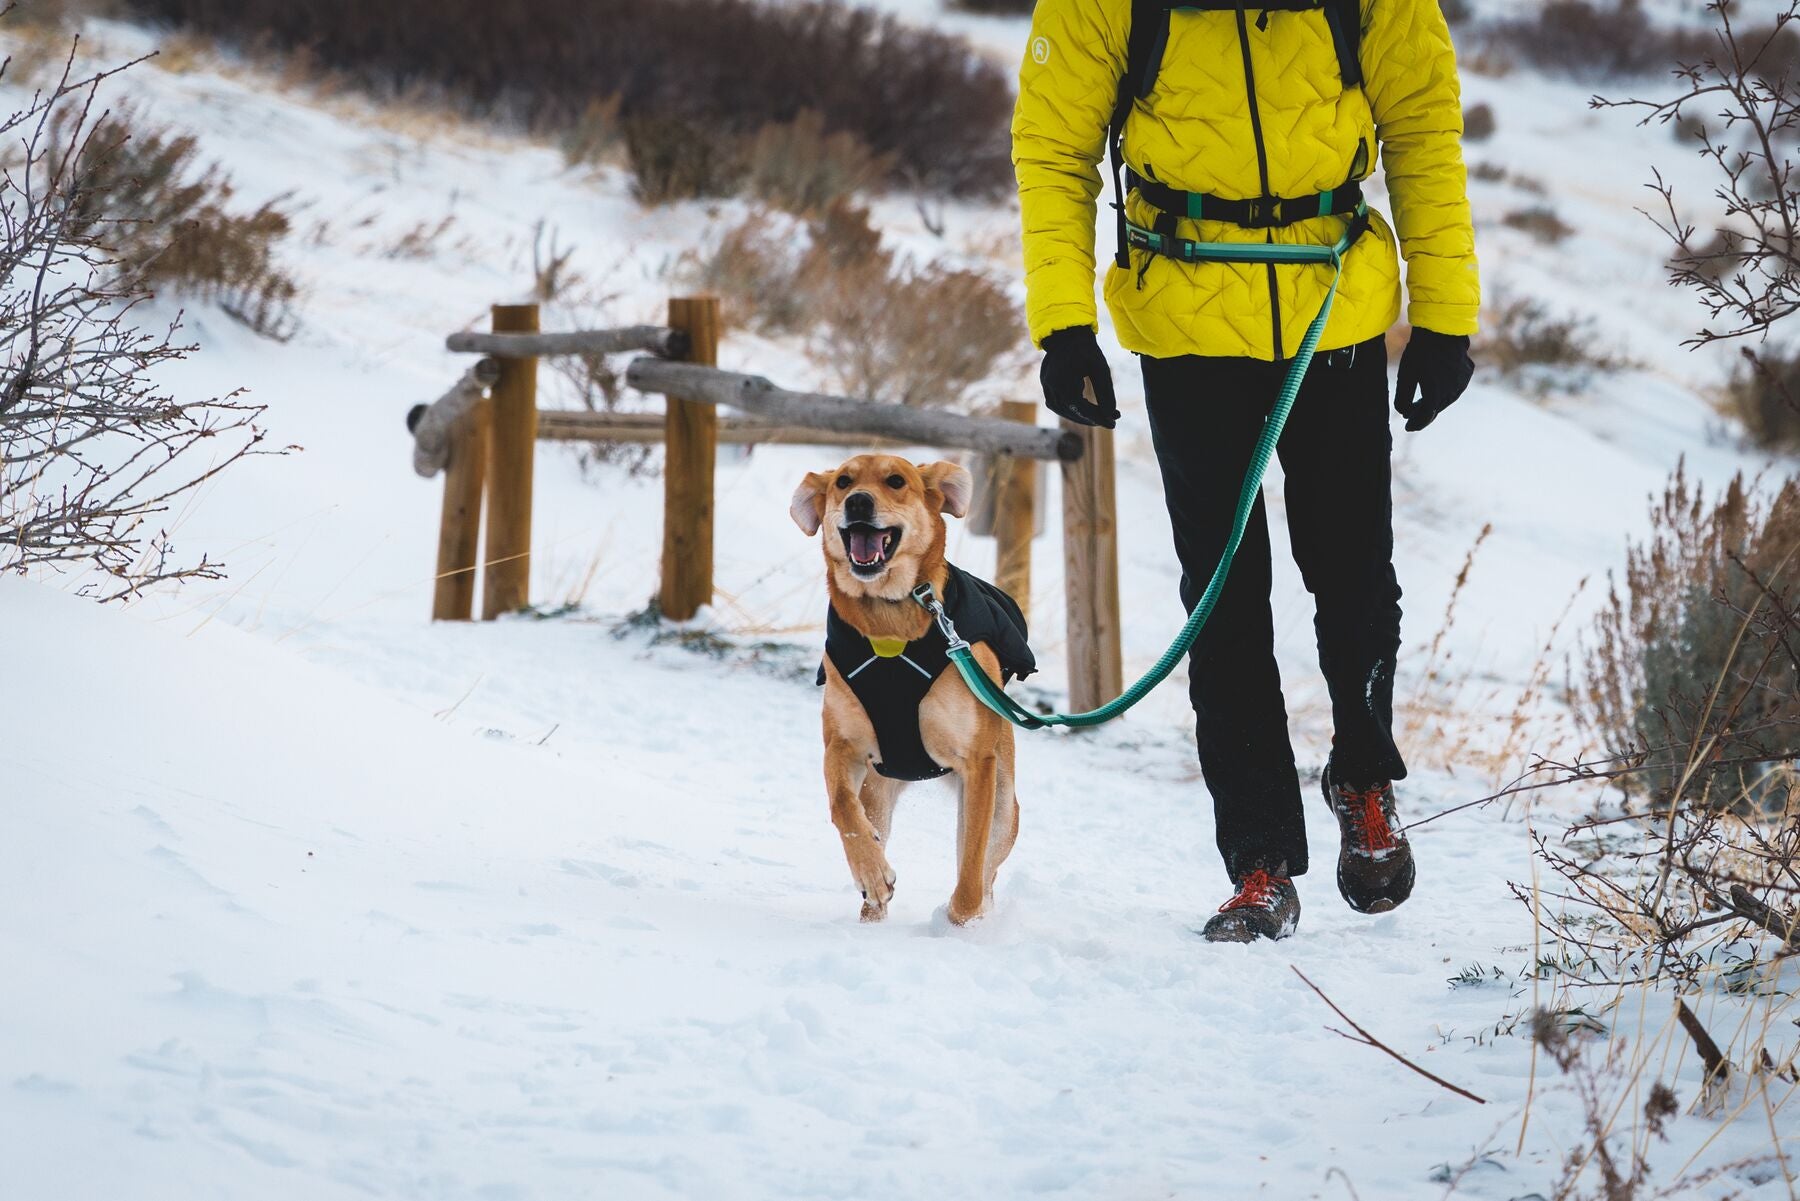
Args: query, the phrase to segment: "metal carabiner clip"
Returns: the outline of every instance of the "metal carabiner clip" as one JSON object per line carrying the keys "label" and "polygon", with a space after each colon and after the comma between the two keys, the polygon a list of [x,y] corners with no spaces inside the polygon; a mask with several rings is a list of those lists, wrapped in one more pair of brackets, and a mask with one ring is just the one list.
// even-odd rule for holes
{"label": "metal carabiner clip", "polygon": [[933,616],[940,630],[946,638],[948,643],[947,651],[966,650],[971,645],[961,638],[948,614],[936,597],[931,584],[927,581],[919,584],[911,592],[912,599]]}

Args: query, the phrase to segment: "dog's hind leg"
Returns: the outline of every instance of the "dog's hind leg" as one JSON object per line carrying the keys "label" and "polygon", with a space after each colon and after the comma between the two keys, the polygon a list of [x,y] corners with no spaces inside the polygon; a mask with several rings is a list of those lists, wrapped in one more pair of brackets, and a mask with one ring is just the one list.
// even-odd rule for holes
{"label": "dog's hind leg", "polygon": [[996,796],[999,771],[998,755],[990,753],[971,757],[964,762],[959,773],[961,796],[958,847],[959,868],[957,881],[948,909],[950,920],[960,925],[982,915],[986,908],[992,875],[988,863],[997,807]]}
{"label": "dog's hind leg", "polygon": [[999,761],[996,774],[996,797],[987,860],[984,900],[988,907],[992,906],[994,885],[998,870],[1013,849],[1019,830],[1019,807],[1016,794],[1011,731],[1005,730],[999,752]]}

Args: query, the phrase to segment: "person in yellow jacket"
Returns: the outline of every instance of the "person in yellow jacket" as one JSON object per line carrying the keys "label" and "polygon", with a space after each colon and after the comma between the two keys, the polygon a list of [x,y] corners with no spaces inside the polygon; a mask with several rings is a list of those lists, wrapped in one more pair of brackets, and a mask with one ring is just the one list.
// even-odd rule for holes
{"label": "person in yellow jacket", "polygon": [[[1393,553],[1386,332],[1400,318],[1402,257],[1411,337],[1401,357],[1395,402],[1410,432],[1422,429],[1467,388],[1480,296],[1460,139],[1463,117],[1453,49],[1438,0],[1196,0],[1180,6],[1143,0],[1037,0],[1012,124],[1031,335],[1042,349],[1045,404],[1065,419],[1111,428],[1118,416],[1107,359],[1098,345],[1094,284],[1099,165],[1110,149],[1124,201],[1104,293],[1121,346],[1140,355],[1147,408],[1190,610],[1219,562],[1254,440],[1333,277],[1326,263],[1212,261],[1202,247],[1219,242],[1332,245],[1350,235],[1336,300],[1279,446],[1292,551],[1315,604],[1320,663],[1332,698],[1335,737],[1320,786],[1340,825],[1339,891],[1356,910],[1383,913],[1410,896],[1416,868],[1396,815],[1392,783],[1407,774],[1392,734],[1392,689],[1401,613]],[[1292,880],[1309,866],[1301,793],[1273,647],[1267,515],[1260,500],[1221,596],[1190,657],[1190,683],[1202,772],[1214,801],[1218,845],[1235,891],[1203,930],[1215,942],[1287,937],[1297,926],[1300,902]],[[1392,223],[1366,202],[1362,184],[1378,163],[1384,168]]]}

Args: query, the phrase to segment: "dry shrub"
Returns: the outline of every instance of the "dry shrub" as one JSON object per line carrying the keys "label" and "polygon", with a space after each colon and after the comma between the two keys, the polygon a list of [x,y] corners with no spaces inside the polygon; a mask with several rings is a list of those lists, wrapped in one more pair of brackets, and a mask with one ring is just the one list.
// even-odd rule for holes
{"label": "dry shrub", "polygon": [[[1485,46],[1501,49],[1539,67],[1586,79],[1665,74],[1683,63],[1694,63],[1717,49],[1713,32],[1691,26],[1659,26],[1653,23],[1638,0],[1615,0],[1610,5],[1590,0],[1552,0],[1530,15],[1492,23],[1482,31]],[[1790,28],[1781,32],[1763,66],[1769,79],[1800,67],[1800,35]],[[1759,41],[1771,33],[1767,26],[1745,36]]]}
{"label": "dry shrub", "polygon": [[730,196],[737,191],[745,174],[739,140],[721,131],[717,126],[677,116],[650,115],[627,118],[622,127],[627,159],[634,176],[633,195],[642,203],[654,205],[701,198]]}
{"label": "dry shrub", "polygon": [[787,334],[805,326],[810,310],[800,285],[798,258],[794,250],[795,241],[803,236],[798,224],[766,210],[756,210],[742,222],[726,231],[710,251],[690,259],[688,271],[697,286],[722,296],[722,319],[728,327],[751,329],[770,334]]}
{"label": "dry shrub", "polygon": [[1493,136],[1497,129],[1497,120],[1490,104],[1480,103],[1464,111],[1464,120],[1463,140],[1470,142],[1484,141]]}
{"label": "dry shrub", "polygon": [[1541,205],[1506,213],[1502,218],[1502,225],[1530,234],[1537,242],[1549,245],[1558,244],[1575,232],[1573,227],[1562,221],[1553,208]]}
{"label": "dry shrub", "polygon": [[962,403],[970,387],[988,376],[1005,353],[1023,346],[1025,333],[1019,311],[1004,291],[982,274],[937,263],[918,264],[901,260],[883,244],[865,209],[840,201],[800,224],[781,214],[758,209],[724,235],[712,251],[689,264],[697,283],[722,294],[729,322],[771,333],[810,332],[813,354],[827,365],[836,385],[852,396],[908,405],[953,406]]}
{"label": "dry shrub", "polygon": [[823,212],[837,202],[877,187],[893,170],[893,157],[873,155],[854,135],[846,131],[830,132],[822,115],[809,109],[788,123],[765,125],[744,147],[743,155],[747,170],[746,189],[754,198],[796,214]]}
{"label": "dry shrub", "polygon": [[593,100],[560,132],[557,140],[567,163],[570,167],[615,161],[621,154],[625,144],[624,130],[620,118],[622,98],[616,93],[606,98]]}
{"label": "dry shrub", "polygon": [[[1800,482],[1791,479],[1771,497],[1759,497],[1739,475],[1715,501],[1679,467],[1652,511],[1650,536],[1629,549],[1623,583],[1615,581],[1587,649],[1580,682],[1571,688],[1570,702],[1582,729],[1609,752],[1630,757],[1638,767],[1620,786],[1666,804],[1676,795],[1713,798],[1726,805],[1757,804],[1788,783],[1765,764],[1738,762],[1800,745],[1800,662],[1781,638],[1755,637],[1763,619],[1800,610]],[[1689,773],[1691,749],[1711,739],[1714,748],[1705,765]]]}
{"label": "dry shrub", "polygon": [[141,290],[132,277],[120,278],[103,202],[82,189],[117,177],[104,159],[119,152],[118,140],[94,138],[94,91],[113,71],[77,79],[65,41],[63,68],[0,120],[0,142],[15,150],[0,176],[0,227],[7,231],[0,263],[0,353],[7,366],[0,393],[0,573],[56,569],[90,573],[80,591],[104,598],[129,596],[159,582],[221,578],[220,564],[173,545],[178,512],[200,487],[260,446],[264,435],[254,424],[263,410],[234,396],[186,401],[163,388],[170,369],[193,349],[174,342],[178,327],[139,328]]}
{"label": "dry shrub", "polygon": [[1483,364],[1494,367],[1510,381],[1540,396],[1555,392],[1576,393],[1585,390],[1594,372],[1621,369],[1629,364],[1624,358],[1603,351],[1601,337],[1591,318],[1554,315],[1546,306],[1530,298],[1502,299],[1485,314],[1475,348]]}
{"label": "dry shrub", "polygon": [[105,0],[12,0],[4,9],[4,20],[9,26],[56,32],[62,32],[73,28],[86,18],[110,16],[116,6]]}
{"label": "dry shrub", "polygon": [[250,48],[308,57],[314,68],[381,96],[436,93],[450,108],[517,121],[549,133],[581,122],[598,96],[618,95],[621,121],[676,121],[715,138],[745,138],[770,123],[790,123],[807,110],[824,113],[832,131],[847,131],[877,155],[893,155],[895,178],[958,194],[999,193],[1012,185],[1008,130],[1013,98],[1008,72],[980,56],[963,40],[912,26],[866,7],[819,0],[775,4],[744,0],[539,0],[531,4],[498,4],[480,0],[310,0],[123,0],[141,16]]}
{"label": "dry shrub", "polygon": [[985,275],[937,264],[892,266],[878,259],[867,261],[863,269],[836,273],[823,296],[824,308],[815,347],[844,391],[852,396],[920,407],[952,406],[960,402],[970,387],[989,375],[1000,356],[1021,346],[1025,333],[1016,305]]}
{"label": "dry shrub", "polygon": [[1785,353],[1764,349],[1754,356],[1746,356],[1748,362],[1732,377],[1725,394],[1730,409],[1743,423],[1757,445],[1770,449],[1800,451],[1800,353]]}
{"label": "dry shrub", "polygon": [[1468,168],[1469,179],[1485,182],[1506,184],[1524,192],[1535,195],[1543,195],[1547,189],[1541,181],[1533,177],[1510,171],[1500,164],[1486,161],[1474,164]]}
{"label": "dry shrub", "polygon": [[231,210],[235,194],[230,178],[217,163],[203,166],[196,138],[147,124],[127,108],[97,119],[89,133],[94,151],[81,157],[77,193],[81,199],[72,217],[84,229],[102,230],[124,287],[154,291],[162,289],[217,302],[223,310],[263,335],[283,340],[292,334],[297,287],[275,262],[275,246],[290,234],[291,224],[276,198],[248,212]]}
{"label": "dry shrub", "polygon": [[986,15],[1012,15],[1027,16],[1031,14],[1036,0],[948,0],[948,7],[964,11]]}

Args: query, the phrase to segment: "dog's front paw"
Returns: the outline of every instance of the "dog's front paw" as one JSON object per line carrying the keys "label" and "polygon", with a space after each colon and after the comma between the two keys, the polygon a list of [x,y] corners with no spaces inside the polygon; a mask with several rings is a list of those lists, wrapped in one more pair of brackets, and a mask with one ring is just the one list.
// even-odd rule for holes
{"label": "dog's front paw", "polygon": [[884,858],[878,862],[870,865],[868,870],[859,869],[857,873],[859,886],[862,890],[863,903],[859,920],[865,922],[875,922],[885,919],[888,904],[894,893],[897,877]]}

